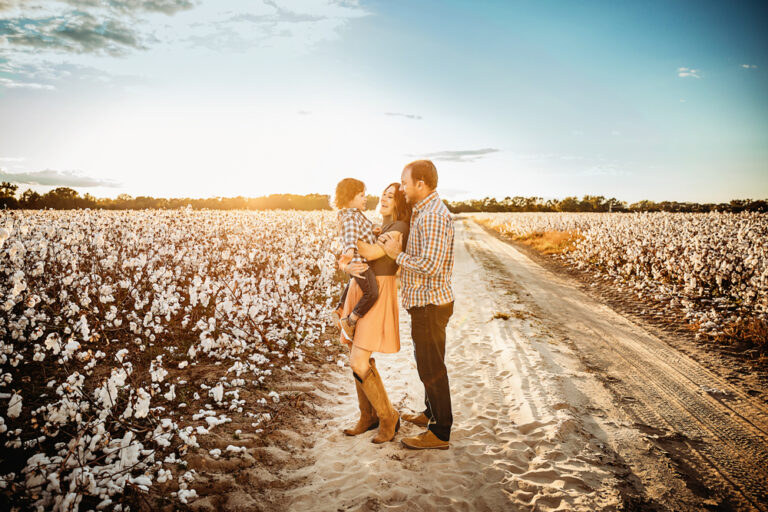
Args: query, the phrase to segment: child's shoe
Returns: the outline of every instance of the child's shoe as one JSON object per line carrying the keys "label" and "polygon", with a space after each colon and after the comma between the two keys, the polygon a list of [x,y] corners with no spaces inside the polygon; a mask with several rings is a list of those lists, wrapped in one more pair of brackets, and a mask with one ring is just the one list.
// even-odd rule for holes
{"label": "child's shoe", "polygon": [[345,317],[340,320],[340,328],[343,335],[348,341],[353,341],[355,329],[356,325],[349,324],[349,317]]}
{"label": "child's shoe", "polygon": [[338,328],[341,328],[340,323],[341,317],[343,310],[341,307],[339,307],[331,313],[331,319],[332,325]]}

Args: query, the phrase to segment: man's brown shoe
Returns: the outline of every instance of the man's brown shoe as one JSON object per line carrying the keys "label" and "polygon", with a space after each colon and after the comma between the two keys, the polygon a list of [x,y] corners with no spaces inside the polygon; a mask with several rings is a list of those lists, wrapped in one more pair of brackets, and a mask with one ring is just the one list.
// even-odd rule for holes
{"label": "man's brown shoe", "polygon": [[449,449],[450,445],[449,441],[444,441],[438,438],[435,434],[428,430],[414,437],[405,438],[401,440],[402,444],[408,448],[421,450],[422,449]]}
{"label": "man's brown shoe", "polygon": [[340,327],[343,335],[348,341],[353,341],[354,339],[355,326],[349,324],[348,317],[340,319]]}
{"label": "man's brown shoe", "polygon": [[426,428],[429,423],[429,419],[422,411],[421,413],[409,414],[402,414],[402,419],[406,421],[414,424],[418,426]]}

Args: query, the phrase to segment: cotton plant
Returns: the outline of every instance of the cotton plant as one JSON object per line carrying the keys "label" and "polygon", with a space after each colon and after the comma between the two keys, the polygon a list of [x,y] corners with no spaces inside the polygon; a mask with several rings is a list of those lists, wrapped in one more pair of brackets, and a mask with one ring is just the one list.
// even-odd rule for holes
{"label": "cotton plant", "polygon": [[501,233],[517,237],[544,231],[571,231],[579,234],[572,247],[560,256],[566,262],[591,271],[615,284],[618,289],[634,295],[672,304],[681,307],[690,323],[698,325],[699,335],[714,336],[722,334],[725,327],[735,321],[751,318],[768,319],[768,215],[754,212],[735,213],[688,213],[647,212],[614,214],[598,213],[503,213],[479,214],[472,216]]}
{"label": "cotton plant", "polygon": [[[0,444],[18,463],[0,477],[0,495],[29,508],[62,510],[121,509],[124,491],[147,492],[157,486],[177,485],[176,498],[183,503],[195,501],[194,471],[176,477],[173,471],[191,449],[199,447],[199,438],[233,420],[229,415],[280,402],[277,392],[253,404],[245,404],[237,389],[266,383],[276,368],[292,368],[324,336],[331,297],[341,292],[334,266],[335,218],[333,212],[111,211],[8,211],[0,215]],[[195,365],[222,363],[222,378],[205,389],[178,376]],[[184,413],[193,400],[218,409],[199,414]],[[228,447],[228,456],[240,455],[243,447]],[[257,425],[270,420],[259,415]]]}

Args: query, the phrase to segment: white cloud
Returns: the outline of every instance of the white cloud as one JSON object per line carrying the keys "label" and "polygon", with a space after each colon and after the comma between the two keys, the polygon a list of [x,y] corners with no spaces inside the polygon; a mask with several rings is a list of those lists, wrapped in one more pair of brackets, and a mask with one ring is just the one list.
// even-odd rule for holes
{"label": "white cloud", "polygon": [[386,112],[385,115],[390,116],[398,117],[402,117],[413,120],[421,120],[422,116],[414,114],[405,113],[391,112]]}
{"label": "white cloud", "polygon": [[759,66],[752,64],[742,64],[741,67],[745,69],[755,69]]}
{"label": "white cloud", "polygon": [[[293,54],[306,54],[319,43],[339,39],[339,32],[349,21],[371,14],[354,2],[318,0],[284,1],[278,3],[271,0],[261,2],[245,3],[238,9],[221,10],[221,6],[215,3],[204,4],[194,12],[178,18],[178,22],[187,25],[175,27],[181,41],[196,47],[202,47],[217,51],[234,52],[247,52],[253,49],[269,48],[273,51],[286,51]],[[196,19],[187,23],[186,18]]]}
{"label": "white cloud", "polygon": [[590,167],[584,170],[579,174],[589,176],[610,176],[614,177],[625,176],[632,176],[634,172],[623,169],[618,169],[612,165],[598,165]]}
{"label": "white cloud", "polygon": [[699,69],[690,68],[686,67],[679,67],[677,71],[678,71],[678,77],[684,77],[682,78],[689,77],[696,78],[700,79],[701,78]]}
{"label": "white cloud", "polygon": [[56,88],[51,85],[32,82],[25,82],[17,81],[12,79],[0,77],[0,86],[7,88],[14,89],[24,89],[47,90],[53,90]]}
{"label": "white cloud", "polygon": [[0,180],[7,181],[14,183],[35,185],[58,186],[83,187],[120,187],[119,183],[112,180],[104,180],[83,175],[70,171],[60,171],[47,169],[42,171],[15,173],[9,173],[0,168]]}
{"label": "white cloud", "polygon": [[414,154],[406,155],[412,157],[421,157],[441,161],[464,162],[474,162],[490,154],[499,152],[501,150],[494,148],[482,148],[484,149],[468,150],[453,150],[441,151],[423,154],[422,155]]}
{"label": "white cloud", "polygon": [[152,67],[145,64],[168,56],[190,58],[208,57],[204,49],[227,53],[263,54],[272,58],[306,55],[320,43],[340,38],[343,27],[352,20],[371,14],[355,1],[343,0],[235,0],[225,3],[214,0],[0,0],[0,74],[13,82],[0,84],[0,88],[19,87],[51,89],[45,85],[65,89],[58,81],[83,78],[108,84],[114,87],[137,81],[148,82],[152,80]]}

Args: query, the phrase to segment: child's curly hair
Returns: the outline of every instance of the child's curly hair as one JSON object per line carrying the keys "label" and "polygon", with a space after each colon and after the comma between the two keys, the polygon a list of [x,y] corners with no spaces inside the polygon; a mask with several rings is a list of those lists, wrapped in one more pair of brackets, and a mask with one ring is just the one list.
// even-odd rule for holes
{"label": "child's curly hair", "polygon": [[341,209],[346,208],[352,199],[358,194],[365,191],[365,185],[362,181],[352,178],[345,178],[338,183],[335,190],[335,194],[331,200],[331,206],[336,209]]}

